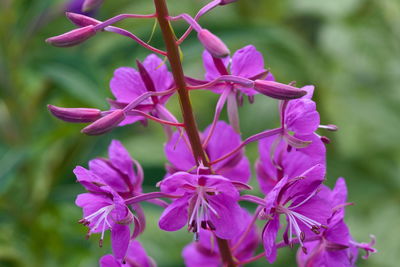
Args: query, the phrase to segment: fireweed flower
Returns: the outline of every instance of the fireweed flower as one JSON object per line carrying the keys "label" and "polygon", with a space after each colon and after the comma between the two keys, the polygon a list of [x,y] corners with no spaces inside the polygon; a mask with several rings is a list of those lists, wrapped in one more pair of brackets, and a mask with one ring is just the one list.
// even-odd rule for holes
{"label": "fireweed flower", "polygon": [[[136,160],[132,159],[128,152],[119,141],[113,140],[108,148],[109,159],[103,158],[97,158],[89,161],[89,170],[79,165],[74,169],[74,173],[76,176],[78,181],[90,192],[96,193],[100,190],[99,187],[108,186],[112,188],[114,192],[118,193],[121,198],[126,199],[134,197],[142,194],[143,170],[139,163]],[[135,210],[137,215],[134,219],[136,224],[140,224],[138,231],[141,232],[145,226],[145,217],[141,206],[137,204],[133,204],[132,206]]]}
{"label": "fireweed flower", "polygon": [[[226,75],[230,74],[250,79],[257,79],[264,78],[273,81],[274,77],[264,67],[264,60],[262,54],[252,45],[248,45],[236,51],[230,60],[229,56],[220,61],[216,60],[206,51],[203,52],[203,63],[206,71],[205,78],[207,81],[211,81],[222,75]],[[221,93],[225,90],[229,90],[235,93],[241,93],[250,96],[257,94],[258,92],[250,88],[241,87],[237,85],[232,86],[232,84],[226,83],[227,84],[219,85],[211,89],[217,93]]]}
{"label": "fireweed flower", "polygon": [[[134,216],[125,203],[124,199],[109,186],[104,186],[100,187],[97,187],[95,192],[85,193],[78,195],[75,204],[83,209],[83,217],[79,222],[83,224],[89,228],[88,237],[94,233],[101,233],[99,245],[102,247],[105,231],[111,230],[111,237],[114,256],[118,259],[122,259],[124,257],[127,250],[130,238],[130,231],[129,224],[133,221]],[[89,188],[93,190],[94,187],[89,187]]]}
{"label": "fireweed flower", "polygon": [[169,231],[175,231],[181,229],[186,223],[188,226],[188,230],[195,233],[196,240],[198,238],[198,234],[201,228],[213,231],[216,236],[225,239],[230,239],[235,237],[242,231],[243,215],[237,202],[239,198],[239,193],[230,180],[218,175],[196,175],[183,172],[178,172],[161,181],[159,184],[161,192],[168,194],[182,195],[173,201],[164,211],[159,221],[159,227],[164,230]]}
{"label": "fireweed flower", "polygon": [[[142,192],[143,172],[142,168],[136,160],[132,159],[128,152],[119,141],[113,140],[108,148],[109,159],[103,158],[97,158],[89,161],[89,168],[88,170],[78,165],[74,170],[75,175],[80,183],[85,184],[90,183],[96,186],[108,186],[124,198],[128,198],[136,196]],[[87,188],[90,192],[91,188]]]}
{"label": "fireweed flower", "polygon": [[[236,51],[231,59],[228,57],[222,58],[216,58],[206,51],[203,52],[203,59],[204,67],[206,71],[205,76],[206,81],[201,81],[190,78],[188,78],[188,82],[195,85],[202,84],[212,81],[224,75],[231,75],[251,80],[264,79],[273,81],[274,77],[264,68],[264,60],[262,54],[256,50],[255,46],[249,45]],[[243,104],[243,95],[247,95],[251,103],[253,101],[254,95],[258,93],[257,91],[250,87],[227,81],[228,82],[220,82],[206,89],[209,89],[216,93],[221,94],[220,98],[216,107],[216,112],[214,120],[214,124],[218,119],[219,115],[227,100],[227,109],[229,120],[232,125],[237,132],[240,132],[237,106]]]}
{"label": "fireweed flower", "polygon": [[276,259],[277,249],[275,241],[280,227],[280,221],[279,219],[281,214],[285,215],[287,223],[283,237],[285,242],[290,245],[292,244],[292,234],[296,235],[302,248],[306,251],[303,241],[310,236],[318,235],[322,228],[326,227],[326,223],[331,214],[331,207],[328,201],[318,196],[318,189],[324,179],[325,173],[325,167],[322,165],[317,165],[304,172],[300,177],[290,178],[287,176],[280,180],[268,195],[265,200],[263,214],[260,216],[268,220],[263,230],[262,236],[265,250],[265,256],[271,264]]}
{"label": "fireweed flower", "polygon": [[372,252],[373,253],[377,251],[372,247],[374,244],[374,240],[369,244],[360,244],[353,241],[348,228],[344,221],[344,208],[350,203],[346,203],[347,199],[347,188],[344,178],[339,178],[336,183],[335,187],[332,191],[324,186],[320,193],[324,198],[329,199],[332,204],[332,215],[327,222],[327,229],[323,229],[318,239],[314,241],[303,243],[309,253],[305,254],[302,249],[297,252],[297,262],[300,267],[326,266],[327,267],[349,267],[354,266],[357,259],[358,252],[358,248],[364,249],[367,252],[366,257]]}
{"label": "fireweed flower", "polygon": [[325,164],[325,157],[326,151],[325,146],[321,140],[314,135],[307,135],[305,136],[299,136],[300,139],[312,141],[311,144],[304,148],[293,148],[281,139],[277,139],[276,136],[267,137],[259,141],[259,151],[260,157],[256,163],[256,167],[257,179],[264,194],[268,194],[285,175],[291,178],[298,177],[305,171],[317,164]]}
{"label": "fireweed flower", "polygon": [[153,260],[153,259],[149,257],[144,249],[139,242],[135,240],[130,240],[129,244],[125,258],[121,260],[116,258],[111,254],[105,255],[99,260],[100,267],[155,267],[156,265]]}
{"label": "fireweed flower", "polygon": [[[111,100],[110,103],[112,108],[122,108],[126,106],[144,93],[151,91],[165,91],[173,86],[173,79],[164,62],[155,54],[150,54],[142,63],[138,62],[138,70],[130,67],[121,67],[114,71],[114,75],[110,82],[111,93],[115,96],[116,100]],[[135,108],[146,112],[150,111],[161,117],[165,117],[166,109],[163,107],[170,96],[164,96],[160,97],[154,96],[141,102],[141,104]],[[144,117],[135,115],[130,115],[128,110],[128,116],[119,124],[121,126],[133,123],[140,120],[144,120]]]}
{"label": "fireweed flower", "polygon": [[[214,131],[205,149],[205,151],[211,161],[220,157],[229,152],[241,143],[240,135],[236,133],[232,127],[223,121],[217,121]],[[176,132],[165,146],[165,153],[169,162],[173,165],[167,165],[168,175],[180,171],[186,171],[193,170],[192,172],[195,173],[193,169],[196,164],[193,155],[184,139],[180,137],[180,133]],[[236,154],[212,166],[212,168],[215,173],[232,180],[247,183],[250,177],[250,165],[246,156],[242,153],[236,153]],[[208,136],[212,126],[208,126],[204,132],[200,135],[203,141]]]}
{"label": "fireweed flower", "polygon": [[[280,111],[281,129],[282,131],[278,138],[282,138],[290,145],[297,148],[301,148],[307,146],[310,140],[297,138],[296,135],[301,136],[315,135],[325,142],[329,141],[326,137],[322,137],[315,133],[318,128],[322,128],[334,131],[338,128],[334,125],[320,125],[320,117],[318,112],[316,109],[316,104],[312,99],[314,91],[314,86],[309,85],[300,88],[308,93],[301,98],[288,101],[285,100],[280,102]],[[294,136],[290,134],[294,132]]]}
{"label": "fireweed flower", "polygon": [[[205,266],[212,267],[217,267],[222,265],[221,258],[216,239],[212,232],[201,229],[199,233],[199,242],[193,242],[185,247],[182,253],[186,266],[191,267]],[[235,258],[239,261],[245,260],[251,257],[258,246],[259,242],[259,239],[257,231],[257,227],[253,225],[248,233],[242,232],[229,241],[230,247],[235,248],[233,252]],[[243,215],[243,226],[246,227],[252,220],[252,216],[246,211],[242,209]],[[236,247],[236,245],[243,234],[247,234],[241,243]]]}

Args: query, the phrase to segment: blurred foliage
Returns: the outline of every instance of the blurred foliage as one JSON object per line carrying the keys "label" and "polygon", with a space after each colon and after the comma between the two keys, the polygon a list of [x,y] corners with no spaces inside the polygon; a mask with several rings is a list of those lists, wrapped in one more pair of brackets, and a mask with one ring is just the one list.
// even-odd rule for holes
{"label": "blurred foliage", "polygon": [[[118,129],[104,136],[86,137],[78,132],[83,127],[57,121],[48,114],[46,104],[74,107],[78,106],[107,108],[105,98],[111,97],[108,84],[114,69],[120,66],[133,66],[135,58],[143,59],[147,52],[136,44],[127,39],[107,33],[100,34],[79,47],[65,49],[50,47],[44,43],[45,38],[65,32],[74,27],[63,15],[64,1],[44,0],[1,0],[0,5],[0,238],[0,266],[96,266],[98,258],[109,251],[109,245],[99,250],[96,235],[88,241],[84,240],[84,227],[76,224],[82,213],[74,204],[75,196],[84,190],[76,182],[71,170],[78,164],[85,166],[90,158],[106,155],[106,149],[111,139],[118,138],[128,147],[132,155],[143,164],[146,176],[145,191],[150,191],[163,174],[164,157],[162,153],[164,138],[161,128],[152,123],[146,128],[136,125]],[[357,266],[398,266],[400,206],[400,148],[398,139],[400,127],[400,60],[400,2],[396,0],[240,0],[236,4],[216,9],[200,20],[203,25],[217,34],[229,45],[232,51],[250,43],[255,45],[264,55],[267,65],[281,83],[296,80],[299,85],[316,84],[316,96],[323,123],[335,123],[341,130],[335,134],[325,133],[333,140],[328,149],[328,184],[332,185],[339,175],[347,178],[351,201],[357,204],[347,209],[347,221],[356,240],[366,242],[370,233],[375,233],[379,252],[367,261],[360,259]],[[146,205],[148,229],[140,239],[152,257],[162,266],[182,266],[180,250],[192,237],[184,231],[173,233],[161,232],[156,226],[161,209]],[[254,105],[246,105],[240,110],[243,137],[277,124],[276,102],[258,96]],[[120,13],[150,13],[153,9],[151,0],[119,1],[107,1],[95,16],[99,19],[106,19]],[[183,45],[184,66],[187,73],[200,78],[203,74],[200,46],[193,34]],[[211,121],[213,108],[217,98],[212,93],[192,93],[194,106],[200,127],[204,128]],[[192,0],[169,0],[171,13],[186,12],[192,14],[208,1]],[[146,40],[150,37],[153,21],[133,20],[120,23]],[[280,251],[276,266],[294,265],[294,251],[287,249]],[[250,145],[246,152],[252,161],[256,159],[257,145]],[[163,47],[158,29],[150,44]],[[177,33],[182,33],[187,25],[178,21],[174,25]],[[168,107],[179,115],[177,102],[174,98]],[[251,266],[265,266],[265,261],[261,260]]]}

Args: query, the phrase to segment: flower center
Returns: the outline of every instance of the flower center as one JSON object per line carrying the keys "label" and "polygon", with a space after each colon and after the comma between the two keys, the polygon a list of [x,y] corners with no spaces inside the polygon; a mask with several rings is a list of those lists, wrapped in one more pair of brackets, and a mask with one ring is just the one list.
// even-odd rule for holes
{"label": "flower center", "polygon": [[108,220],[108,217],[110,213],[114,210],[115,206],[116,205],[112,204],[104,207],[89,215],[80,220],[79,223],[80,223],[88,227],[89,227],[89,232],[88,230],[87,239],[93,233],[98,232],[96,231],[101,231],[101,237],[99,241],[99,246],[102,247],[104,237],[104,233],[107,228],[111,228],[112,227]]}
{"label": "flower center", "polygon": [[212,212],[215,216],[219,217],[217,212],[208,202],[206,198],[205,194],[215,194],[216,192],[210,188],[207,188],[203,186],[198,186],[196,190],[198,192],[191,201],[192,202],[188,205],[193,207],[191,213],[188,223],[188,230],[195,234],[195,240],[198,241],[198,233],[201,228],[208,230],[215,230],[215,226],[210,219],[210,215]]}
{"label": "flower center", "polygon": [[292,245],[292,237],[294,233],[298,238],[298,240],[303,250],[306,253],[303,243],[305,239],[305,233],[301,230],[298,222],[301,222],[308,228],[317,235],[320,234],[320,228],[326,228],[328,227],[312,219],[293,210],[292,209],[299,206],[304,203],[299,203],[301,204],[294,207],[289,207],[287,208],[281,205],[277,205],[276,211],[277,213],[284,214],[287,218],[289,223],[288,228],[288,243]]}

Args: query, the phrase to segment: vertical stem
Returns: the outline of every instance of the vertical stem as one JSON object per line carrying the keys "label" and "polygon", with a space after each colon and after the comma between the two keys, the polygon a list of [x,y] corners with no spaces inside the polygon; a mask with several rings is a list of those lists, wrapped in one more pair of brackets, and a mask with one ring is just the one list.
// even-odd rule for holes
{"label": "vertical stem", "polygon": [[[188,91],[186,85],[178,47],[168,19],[169,16],[167,6],[165,0],[154,0],[154,5],[155,3],[157,17],[167,49],[167,56],[171,66],[173,76],[178,90],[179,100],[186,132],[188,136],[196,163],[199,164],[200,159],[205,166],[210,166],[207,156],[202,146],[192,108]],[[227,240],[221,239],[217,237],[217,241],[223,264],[229,267],[234,267],[236,266]]]}

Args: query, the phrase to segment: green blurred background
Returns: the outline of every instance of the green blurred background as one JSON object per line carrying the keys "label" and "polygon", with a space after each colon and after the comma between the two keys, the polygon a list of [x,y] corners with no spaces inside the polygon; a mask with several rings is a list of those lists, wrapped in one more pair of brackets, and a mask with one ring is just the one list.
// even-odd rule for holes
{"label": "green blurred background", "polygon": [[[147,51],[126,38],[108,33],[102,33],[78,47],[64,49],[51,47],[44,42],[45,38],[73,29],[73,25],[62,15],[63,1],[45,0],[0,0],[0,266],[96,266],[99,258],[110,251],[108,240],[103,248],[98,248],[98,236],[92,236],[87,242],[84,238],[86,229],[77,223],[81,216],[81,210],[74,205],[75,196],[83,191],[71,171],[78,164],[85,166],[90,158],[106,155],[107,147],[111,139],[118,137],[145,169],[145,191],[153,190],[155,184],[164,174],[163,133],[158,125],[151,122],[147,128],[137,125],[120,128],[100,137],[88,137],[78,133],[82,126],[61,122],[50,116],[46,108],[47,103],[68,107],[88,107],[107,108],[105,97],[111,97],[108,84],[114,69],[121,66],[133,66],[136,58],[143,60]],[[400,0],[240,0],[235,4],[216,9],[200,20],[204,27],[219,35],[233,51],[248,44],[254,44],[264,55],[266,63],[280,82],[297,81],[298,85],[313,84],[317,87],[316,98],[323,123],[336,123],[341,130],[333,134],[326,133],[333,141],[328,147],[328,184],[332,186],[338,176],[346,176],[350,193],[349,200],[357,204],[347,208],[347,221],[356,240],[366,242],[370,233],[376,234],[378,252],[367,261],[359,259],[358,266],[373,266],[392,267],[399,266],[400,236],[400,149],[399,144],[400,116]],[[181,249],[192,238],[185,230],[175,233],[161,232],[156,225],[161,209],[146,204],[148,220],[147,231],[140,237],[150,256],[154,257],[160,266],[182,266]],[[258,95],[255,104],[240,108],[243,137],[277,125],[277,103]],[[149,13],[153,11],[152,0],[107,0],[95,16],[102,20],[121,13]],[[201,78],[203,74],[200,54],[202,50],[193,33],[182,47],[186,73]],[[213,108],[217,99],[216,95],[206,92],[191,94],[199,125],[203,129],[211,122]],[[132,20],[118,24],[128,28],[145,40],[149,39],[154,20]],[[192,14],[208,1],[192,0],[169,0],[171,13],[186,12]],[[294,266],[294,251],[285,249],[279,252],[279,258],[274,266]],[[254,143],[248,147],[247,154],[254,163],[257,148]],[[150,44],[163,47],[158,28]],[[187,25],[183,23],[174,23],[176,33],[182,33]],[[178,106],[175,98],[167,105],[178,115]],[[261,260],[251,266],[265,266],[267,261]]]}

